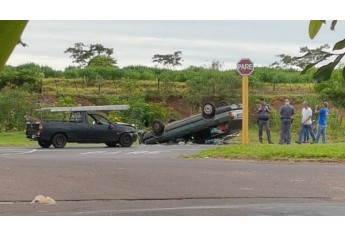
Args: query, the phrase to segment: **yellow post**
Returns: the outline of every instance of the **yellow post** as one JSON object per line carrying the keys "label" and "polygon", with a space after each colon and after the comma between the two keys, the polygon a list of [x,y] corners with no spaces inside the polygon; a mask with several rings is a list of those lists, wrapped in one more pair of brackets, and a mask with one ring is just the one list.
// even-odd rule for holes
{"label": "yellow post", "polygon": [[249,127],[248,128],[249,119],[249,115],[248,109],[249,111],[248,92],[248,77],[249,76],[246,75],[242,76],[242,104],[243,108],[242,125],[242,144],[244,145],[248,145],[249,143],[249,137],[248,133]]}

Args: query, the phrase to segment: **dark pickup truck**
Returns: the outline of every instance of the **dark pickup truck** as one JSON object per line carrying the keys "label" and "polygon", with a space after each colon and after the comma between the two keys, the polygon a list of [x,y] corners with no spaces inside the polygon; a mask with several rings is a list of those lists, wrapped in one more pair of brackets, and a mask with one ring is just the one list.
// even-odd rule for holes
{"label": "dark pickup truck", "polygon": [[123,123],[116,123],[111,121],[103,115],[93,111],[71,111],[68,119],[62,121],[50,120],[44,120],[26,116],[26,137],[30,139],[38,141],[39,145],[44,148],[48,148],[52,145],[56,148],[64,148],[67,142],[84,143],[104,143],[109,147],[115,147],[119,145],[123,147],[129,147],[137,140],[137,136],[134,125]]}

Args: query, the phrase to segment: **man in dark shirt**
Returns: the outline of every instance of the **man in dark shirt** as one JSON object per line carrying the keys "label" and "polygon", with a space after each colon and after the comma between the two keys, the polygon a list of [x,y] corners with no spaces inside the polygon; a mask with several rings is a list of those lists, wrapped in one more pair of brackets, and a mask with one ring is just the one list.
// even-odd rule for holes
{"label": "man in dark shirt", "polygon": [[262,138],[263,132],[263,128],[264,126],[266,131],[268,142],[268,143],[273,144],[271,137],[269,123],[269,114],[272,112],[269,106],[268,106],[263,98],[260,99],[260,103],[258,106],[256,110],[256,112],[258,115],[258,122],[259,130],[258,134],[260,143],[264,142],[263,141],[263,136]]}
{"label": "man in dark shirt", "polygon": [[284,144],[282,143],[290,144],[291,142],[291,126],[294,114],[294,108],[290,103],[288,99],[285,99],[284,105],[280,108],[281,127],[280,132],[280,139],[279,144]]}

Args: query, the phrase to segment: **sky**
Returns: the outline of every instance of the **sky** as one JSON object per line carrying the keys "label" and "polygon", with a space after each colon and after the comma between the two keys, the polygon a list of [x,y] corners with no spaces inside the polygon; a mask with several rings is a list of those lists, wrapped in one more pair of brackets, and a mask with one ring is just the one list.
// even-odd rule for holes
{"label": "sky", "polygon": [[171,54],[177,51],[182,51],[182,68],[190,66],[200,66],[209,67],[214,60],[223,63],[224,69],[235,68],[240,59],[245,58],[251,59],[255,66],[267,66],[278,60],[277,55],[281,54],[294,55],[300,55],[299,48],[303,46],[314,48],[327,43],[331,45],[344,38],[345,22],[339,21],[335,31],[330,31],[330,21],[326,22],[316,37],[312,41],[308,35],[308,29],[309,21],[305,20],[30,20],[22,35],[22,41],[29,45],[28,47],[17,46],[6,64],[16,66],[22,64],[32,62],[36,64],[49,66],[60,71],[73,64],[69,54],[63,52],[68,48],[79,42],[86,44],[101,44],[107,48],[114,48],[113,56],[117,61],[120,68],[132,65],[156,66],[152,61],[153,54]]}
{"label": "sky", "polygon": [[[329,29],[331,20],[343,18],[342,7],[337,7],[338,0],[327,0],[327,4],[314,4],[310,5],[310,1],[296,0],[283,1],[278,4],[272,0],[247,0],[243,1],[221,0],[205,1],[171,0],[129,0],[123,1],[99,0],[95,1],[85,0],[83,2],[66,0],[52,1],[39,0],[31,1],[18,0],[2,3],[2,19],[30,19],[22,35],[22,41],[26,43],[28,47],[17,46],[6,64],[15,66],[31,62],[41,65],[46,65],[58,70],[62,70],[67,67],[73,65],[71,55],[63,52],[68,48],[79,42],[86,44],[101,44],[105,47],[114,49],[113,57],[117,60],[119,68],[134,65],[155,66],[151,58],[156,54],[171,54],[177,51],[182,51],[182,68],[193,66],[209,67],[214,60],[223,63],[224,69],[235,68],[240,59],[245,58],[251,59],[255,66],[267,66],[278,60],[277,54],[285,54],[295,56],[299,55],[299,49],[303,46],[314,48],[327,43],[331,46],[336,42],[344,38],[345,22],[339,21],[334,32]],[[327,19],[326,23],[321,29],[318,35],[312,40],[308,36],[309,19]]]}

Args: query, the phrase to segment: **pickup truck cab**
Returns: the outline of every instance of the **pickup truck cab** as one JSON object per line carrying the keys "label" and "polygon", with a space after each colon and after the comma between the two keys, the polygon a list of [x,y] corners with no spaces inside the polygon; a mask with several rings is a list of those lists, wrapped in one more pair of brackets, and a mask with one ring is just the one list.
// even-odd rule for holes
{"label": "pickup truck cab", "polygon": [[64,148],[67,142],[86,143],[104,143],[109,147],[115,147],[119,145],[123,147],[129,147],[137,140],[137,136],[134,125],[123,123],[119,123],[113,122],[101,114],[93,111],[70,111],[69,118],[61,121],[53,120],[44,120],[35,118],[28,116],[26,118],[26,137],[29,139],[36,140],[41,147],[48,148],[52,145],[56,148]]}

